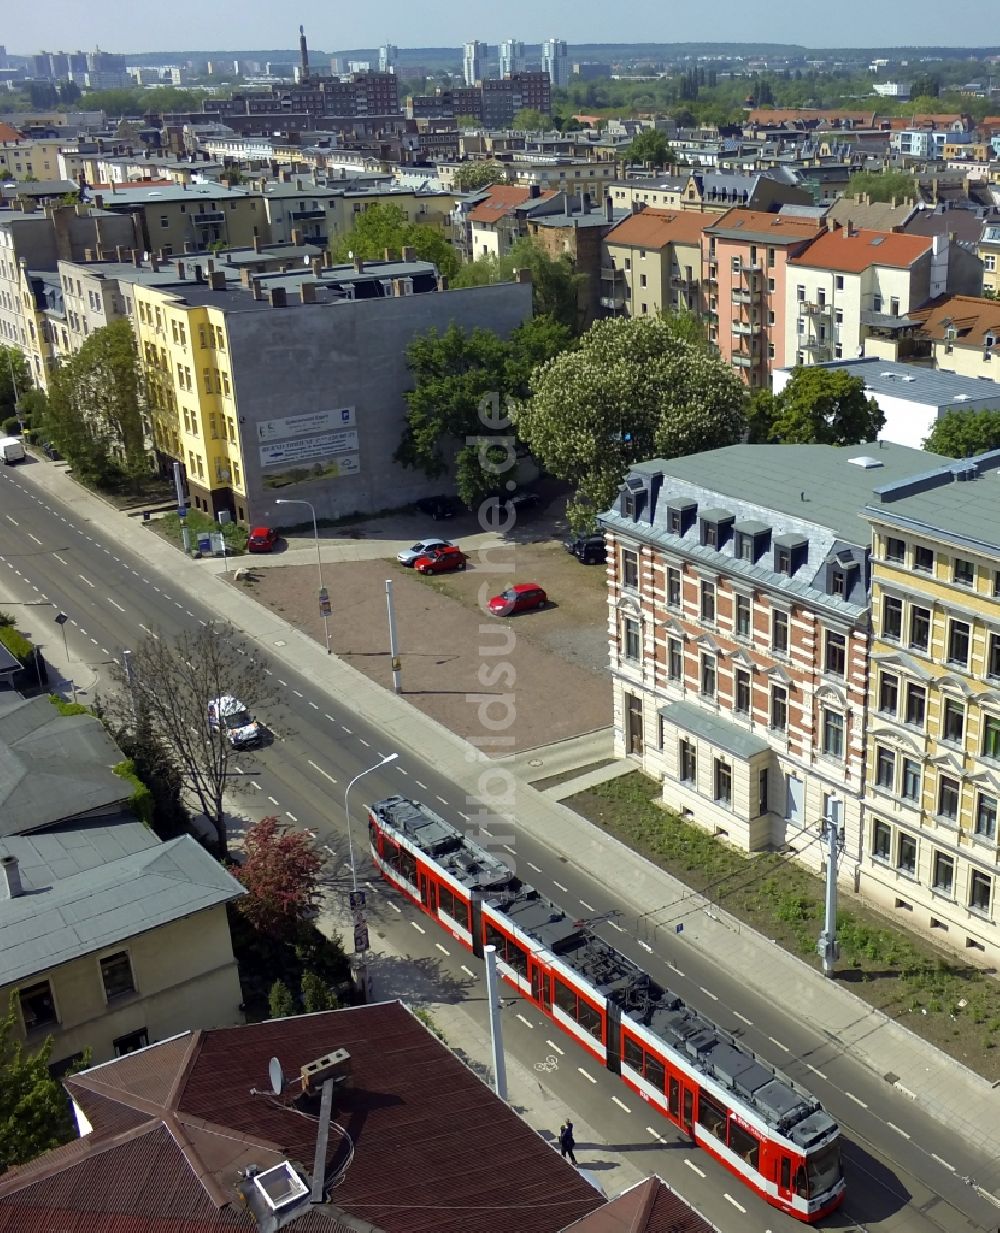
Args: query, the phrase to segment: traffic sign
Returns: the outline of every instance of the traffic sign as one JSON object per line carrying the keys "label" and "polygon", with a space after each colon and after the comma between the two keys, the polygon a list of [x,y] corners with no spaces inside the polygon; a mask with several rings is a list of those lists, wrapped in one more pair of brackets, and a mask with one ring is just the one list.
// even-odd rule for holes
{"label": "traffic sign", "polygon": [[186,506],[182,505],[178,507],[178,517],[181,519],[185,518],[188,511]]}
{"label": "traffic sign", "polygon": [[363,953],[369,949],[369,942],[368,929],[366,923],[357,923],[354,928],[354,948],[356,953]]}
{"label": "traffic sign", "polygon": [[349,905],[352,911],[364,909],[366,905],[366,892],[362,890],[349,891]]}
{"label": "traffic sign", "polygon": [[67,622],[68,618],[67,614],[61,612],[56,615],[54,619],[57,624],[63,625]]}

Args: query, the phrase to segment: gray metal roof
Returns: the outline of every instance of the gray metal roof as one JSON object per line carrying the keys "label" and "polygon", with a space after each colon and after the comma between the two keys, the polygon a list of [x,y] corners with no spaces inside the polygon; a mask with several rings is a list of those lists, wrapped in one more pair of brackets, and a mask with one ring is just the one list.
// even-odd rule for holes
{"label": "gray metal roof", "polygon": [[864,381],[867,389],[875,396],[886,395],[936,408],[951,407],[973,404],[982,407],[988,405],[1000,408],[1000,381],[985,380],[873,357],[835,361],[816,366],[835,371],[843,371]]}
{"label": "gray metal roof", "polygon": [[35,890],[147,849],[160,846],[160,841],[151,829],[128,814],[123,813],[116,818],[69,823],[31,834],[10,836],[0,839],[0,856],[11,855],[18,859],[24,886]]}
{"label": "gray metal roof", "polygon": [[61,716],[47,697],[28,699],[0,693],[0,837],[29,832],[66,820],[106,812],[113,812],[132,795],[130,786],[111,771],[122,759],[122,754],[97,718],[87,715]]}
{"label": "gray metal roof", "polygon": [[944,465],[934,468],[924,468],[923,474],[914,476],[908,484],[879,486],[865,510],[876,521],[888,521],[899,525],[926,529],[928,535],[1000,553],[1000,450],[973,459],[944,460]]}
{"label": "gray metal roof", "polygon": [[719,748],[739,758],[747,760],[770,749],[767,740],[716,714],[695,704],[680,701],[667,704],[659,709],[659,714],[668,722],[687,732],[703,738]]}
{"label": "gray metal roof", "polygon": [[[24,888],[34,892],[0,902],[0,929],[5,943],[0,950],[0,985],[15,982],[242,895],[243,886],[188,835],[54,881]],[[70,844],[73,832],[63,838]]]}

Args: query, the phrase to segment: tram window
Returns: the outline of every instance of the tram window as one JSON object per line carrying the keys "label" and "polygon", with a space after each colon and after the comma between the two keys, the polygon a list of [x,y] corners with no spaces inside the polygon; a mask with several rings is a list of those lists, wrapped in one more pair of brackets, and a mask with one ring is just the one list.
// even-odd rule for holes
{"label": "tram window", "polygon": [[780,1188],[787,1190],[791,1188],[791,1163],[788,1157],[781,1158],[780,1179]]}
{"label": "tram window", "polygon": [[485,929],[485,945],[495,947],[497,954],[497,958],[505,961],[506,949],[506,939],[491,923],[487,922]]}
{"label": "tram window", "polygon": [[665,1088],[665,1068],[661,1061],[647,1052],[645,1059],[645,1076],[648,1082],[659,1092],[663,1092]]}
{"label": "tram window", "polygon": [[416,860],[412,854],[404,849],[400,849],[399,871],[406,880],[416,887],[417,879]]}
{"label": "tram window", "polygon": [[599,1041],[602,1040],[602,1015],[583,999],[579,999],[578,1021],[581,1027]]}
{"label": "tram window", "polygon": [[469,907],[461,898],[445,886],[440,886],[439,891],[439,906],[441,911],[465,929],[469,929]]}
{"label": "tram window", "polygon": [[507,961],[510,967],[522,978],[526,978],[527,974],[527,955],[525,951],[514,942],[508,941],[507,948]]}
{"label": "tram window", "polygon": [[729,1147],[756,1171],[759,1167],[759,1157],[760,1145],[757,1139],[730,1118],[729,1125]]}
{"label": "tram window", "polygon": [[640,1074],[643,1074],[643,1062],[644,1052],[641,1046],[626,1035],[624,1041],[623,1062],[628,1066]]}
{"label": "tram window", "polygon": [[701,1091],[699,1095],[698,1106],[698,1122],[713,1136],[725,1142],[726,1130],[726,1112],[723,1106]]}
{"label": "tram window", "polygon": [[799,1165],[796,1170],[795,1179],[795,1190],[796,1194],[802,1197],[808,1197],[808,1186],[806,1169],[804,1165]]}
{"label": "tram window", "polygon": [[557,975],[555,979],[555,990],[554,1001],[556,1006],[565,1013],[575,1020],[577,1012],[577,998],[575,992],[569,989]]}
{"label": "tram window", "polygon": [[680,1110],[680,1085],[678,1080],[671,1076],[669,1080],[668,1103],[668,1109],[671,1115],[678,1118]]}
{"label": "tram window", "polygon": [[387,863],[393,868],[398,870],[399,866],[399,846],[395,843],[387,838],[383,837],[382,842],[382,854]]}

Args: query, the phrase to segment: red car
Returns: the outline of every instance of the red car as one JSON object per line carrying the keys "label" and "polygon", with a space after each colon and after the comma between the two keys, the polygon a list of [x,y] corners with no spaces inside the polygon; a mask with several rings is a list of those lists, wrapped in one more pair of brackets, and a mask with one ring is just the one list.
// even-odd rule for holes
{"label": "red car", "polygon": [[533,609],[543,608],[548,602],[545,591],[536,583],[516,584],[489,600],[488,609],[493,615],[507,616]]}
{"label": "red car", "polygon": [[438,573],[466,569],[467,556],[456,545],[443,545],[429,551],[415,560],[412,567],[422,574]]}
{"label": "red car", "polygon": [[273,528],[257,527],[252,529],[248,537],[247,550],[251,552],[267,553],[273,551],[278,539],[278,534]]}

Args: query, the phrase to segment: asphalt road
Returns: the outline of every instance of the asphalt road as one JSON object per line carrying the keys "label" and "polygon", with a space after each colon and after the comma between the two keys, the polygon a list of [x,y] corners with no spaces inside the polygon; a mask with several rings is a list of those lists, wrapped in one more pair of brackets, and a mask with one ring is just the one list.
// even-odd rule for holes
{"label": "asphalt road", "polygon": [[[726,977],[676,935],[659,933],[652,951],[649,928],[628,911],[615,886],[595,884],[514,827],[508,847],[520,874],[572,913],[609,919],[592,927],[694,1006],[815,1093],[844,1127],[848,1200],[824,1227],[906,1233],[997,1229],[1000,1212],[972,1187],[970,1178],[991,1191],[1000,1187],[1000,1165],[958,1138],[811,1028],[789,1020],[778,1007]],[[111,513],[107,528],[85,521],[30,482],[30,468],[0,471],[0,604],[20,611],[11,601],[63,610],[70,659],[101,669],[151,630],[167,635],[214,615],[115,542]],[[506,1048],[528,1067],[543,1065],[539,1078],[591,1123],[604,1128],[608,1145],[581,1146],[581,1162],[614,1152],[642,1153],[642,1169],[662,1175],[727,1233],[788,1229],[796,1225],[755,1198],[701,1152],[693,1152],[626,1087],[605,1072],[529,1004],[515,999],[505,1017]],[[261,750],[238,755],[234,787],[255,804],[314,832],[340,856],[345,852],[344,790],[348,781],[393,748],[386,738],[353,714],[348,700],[332,699],[311,680],[274,666],[268,680],[275,701],[261,711],[276,740]],[[437,962],[445,986],[483,1010],[476,963],[401,898],[386,889],[373,897],[379,925],[407,955]],[[364,802],[397,792],[421,799],[457,824],[475,809],[445,777],[402,750],[398,761],[367,776],[351,795],[356,851],[365,856]],[[53,621],[52,638],[62,638]]]}

